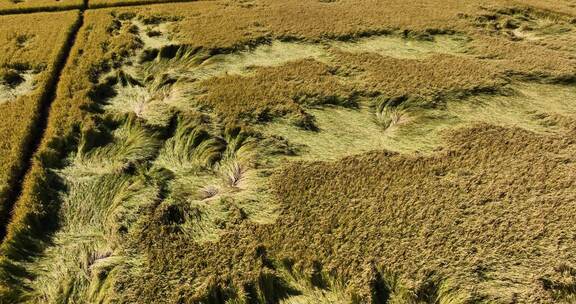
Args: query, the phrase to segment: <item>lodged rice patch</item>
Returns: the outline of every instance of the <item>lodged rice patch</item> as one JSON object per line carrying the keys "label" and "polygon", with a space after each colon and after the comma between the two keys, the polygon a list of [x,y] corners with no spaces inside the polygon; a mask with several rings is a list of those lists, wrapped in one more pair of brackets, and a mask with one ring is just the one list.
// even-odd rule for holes
{"label": "lodged rice patch", "polygon": [[[517,5],[507,1],[421,1],[416,5],[402,1],[337,1],[218,1],[108,8],[88,11],[61,76],[44,138],[28,173],[6,237],[0,249],[0,300],[9,302],[42,303],[82,302],[97,303],[368,303],[569,302],[574,296],[573,220],[570,211],[574,206],[574,121],[572,49],[560,42],[571,39],[573,25],[566,14]],[[8,75],[3,85],[13,87],[6,96],[22,94],[28,75]]]}
{"label": "lodged rice patch", "polygon": [[[573,140],[574,120],[568,120],[569,131],[562,135],[537,135],[526,130],[482,125],[453,132],[448,147],[429,156],[404,155],[388,152],[374,152],[348,157],[332,162],[298,162],[289,164],[273,178],[273,187],[283,207],[278,222],[264,226],[247,224],[230,232],[215,244],[191,244],[182,235],[165,229],[165,224],[151,225],[143,234],[145,241],[135,246],[147,252],[149,264],[141,277],[125,277],[122,284],[128,284],[127,301],[146,301],[158,296],[174,300],[181,298],[203,301],[239,301],[257,298],[272,299],[278,297],[287,302],[312,296],[320,302],[324,296],[340,298],[342,302],[409,303],[413,301],[455,301],[461,303],[484,301],[506,304],[513,299],[534,303],[569,302],[573,294],[562,286],[568,286],[573,278],[573,228],[570,210],[574,208]],[[173,274],[161,279],[154,274],[160,271]]]}

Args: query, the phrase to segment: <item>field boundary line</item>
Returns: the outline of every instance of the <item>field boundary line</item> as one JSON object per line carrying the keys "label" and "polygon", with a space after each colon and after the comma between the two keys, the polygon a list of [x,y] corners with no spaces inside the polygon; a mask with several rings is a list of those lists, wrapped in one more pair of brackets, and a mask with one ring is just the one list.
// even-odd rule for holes
{"label": "field boundary line", "polygon": [[18,15],[38,13],[61,12],[65,11],[78,10],[82,10],[85,6],[85,4],[80,4],[78,5],[63,6],[43,7],[37,7],[18,9],[10,9],[0,10],[0,16],[11,15]]}
{"label": "field boundary line", "polygon": [[177,3],[203,2],[210,2],[210,0],[170,0],[164,1],[162,0],[154,1],[138,0],[140,1],[124,2],[117,3],[111,4],[100,4],[88,5],[88,10],[95,10],[108,8],[121,7],[141,6],[154,5],[170,4]]}
{"label": "field boundary line", "polygon": [[0,10],[0,16],[13,15],[18,15],[38,13],[61,12],[65,11],[78,10],[84,11],[89,10],[95,10],[108,8],[121,7],[126,7],[168,4],[179,3],[202,2],[208,2],[211,0],[169,0],[165,1],[161,0],[155,1],[148,1],[142,0],[138,1],[130,2],[107,4],[100,4],[90,5],[89,1],[85,0],[83,5],[62,6],[48,7],[43,7],[24,9],[12,9]]}

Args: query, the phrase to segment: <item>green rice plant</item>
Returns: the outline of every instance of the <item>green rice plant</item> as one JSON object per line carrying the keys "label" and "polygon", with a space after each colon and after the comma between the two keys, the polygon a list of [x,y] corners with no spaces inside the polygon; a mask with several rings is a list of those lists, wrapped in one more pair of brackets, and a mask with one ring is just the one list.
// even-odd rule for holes
{"label": "green rice plant", "polygon": [[215,169],[220,173],[226,186],[234,188],[239,187],[246,174],[246,172],[255,166],[256,158],[258,154],[258,150],[256,138],[252,137],[239,129],[228,130],[224,136],[226,147],[222,154],[222,158],[218,163]]}
{"label": "green rice plant", "polygon": [[233,161],[228,163],[220,168],[220,171],[223,177],[226,186],[233,188],[238,187],[244,178],[245,173],[246,169],[237,161]]}
{"label": "green rice plant", "polygon": [[186,209],[190,211],[186,213],[187,218],[181,227],[195,242],[217,241],[226,226],[234,216],[238,215],[239,209],[235,206],[233,202],[225,198],[220,198],[206,201],[192,201]]}
{"label": "green rice plant", "polygon": [[[398,304],[415,304],[413,293],[403,283],[398,275],[390,271],[377,268],[373,268],[362,275],[351,280],[343,280],[322,270],[321,264],[316,264],[310,273],[296,271],[285,265],[276,265],[276,269],[281,275],[293,288],[301,293],[287,298],[280,303],[287,304],[330,303],[375,303]],[[358,288],[363,289],[367,289],[368,293],[363,297],[358,295]]]}
{"label": "green rice plant", "polygon": [[381,149],[390,149],[389,138],[392,132],[383,132],[382,127],[375,122],[374,111],[363,101],[358,109],[350,109],[338,107],[328,107],[320,109],[313,109],[308,112],[315,117],[319,132],[312,132],[293,126],[291,122],[280,120],[271,123],[258,129],[268,137],[279,136],[299,149],[289,158],[295,158],[312,161],[319,160],[336,160],[349,155],[359,154],[369,151]]}
{"label": "green rice plant", "polygon": [[377,123],[385,129],[387,129],[399,123],[403,115],[403,110],[393,107],[385,106],[375,114],[375,118]]}
{"label": "green rice plant", "polygon": [[[183,179],[178,179],[172,182],[172,194],[166,199],[161,204],[158,208],[160,216],[160,220],[164,226],[172,231],[184,234],[192,240],[196,242],[202,242],[217,241],[227,224],[236,221],[245,219],[244,213],[233,200],[226,196],[219,194],[216,196],[206,199],[202,199],[195,194],[185,196],[178,192],[177,188],[183,185],[176,185],[185,182]],[[197,183],[196,190],[200,187]]]}
{"label": "green rice plant", "polygon": [[[453,285],[451,280],[442,279],[434,276],[426,277],[423,281],[416,284],[408,284],[396,273],[380,267],[375,267],[363,274],[369,277],[358,277],[349,282],[343,281],[321,270],[313,272],[313,276],[309,277],[292,271],[288,273],[288,281],[297,286],[297,290],[301,291],[302,295],[287,299],[284,303],[366,303],[407,304],[466,304],[470,298],[468,294],[460,290]],[[358,288],[362,289],[367,288],[369,294],[365,294],[362,298],[358,293]],[[312,284],[315,280],[317,284]]]}
{"label": "green rice plant", "polygon": [[312,304],[351,303],[353,298],[345,283],[325,273],[321,273],[323,282],[325,286],[321,287],[315,286],[311,283],[311,278],[299,272],[287,270],[285,267],[279,267],[277,270],[290,286],[299,292],[298,294],[290,296],[280,301],[281,304]]}
{"label": "green rice plant", "polygon": [[234,204],[241,210],[243,219],[254,223],[263,224],[269,224],[275,222],[279,214],[279,205],[274,196],[270,190],[271,188],[268,182],[266,170],[257,170],[251,169],[243,173],[242,178],[238,184],[232,188],[223,188],[229,190],[218,195],[222,197],[227,197],[233,200]]}
{"label": "green rice plant", "polygon": [[403,98],[391,98],[379,97],[374,101],[375,121],[376,123],[386,130],[400,123],[406,114],[406,106],[404,102],[407,99]]}
{"label": "green rice plant", "polygon": [[250,164],[254,162],[258,152],[258,143],[256,138],[249,133],[239,128],[232,127],[225,130],[223,138],[226,143],[226,149],[224,150],[221,162],[225,162],[233,160],[246,164]]}
{"label": "green rice plant", "polygon": [[174,177],[169,183],[169,194],[160,209],[163,217],[176,218],[168,221],[173,228],[188,235],[193,239],[200,242],[216,240],[228,223],[238,223],[244,220],[252,220],[256,222],[269,222],[274,220],[277,207],[271,198],[265,177],[260,175],[260,171],[257,167],[257,158],[266,156],[261,154],[255,137],[239,128],[227,128],[220,134],[202,122],[182,118],[173,137],[167,140],[154,164],[157,167],[165,168],[174,173]]}
{"label": "green rice plant", "polygon": [[409,290],[404,289],[399,293],[401,297],[396,298],[396,292],[392,295],[390,303],[395,303],[434,304],[461,304],[468,303],[471,298],[470,294],[466,291],[458,288],[451,279],[445,279],[434,276],[431,276],[426,278],[414,288]]}
{"label": "green rice plant", "polygon": [[277,271],[268,268],[264,268],[252,274],[253,280],[244,282],[232,282],[220,279],[218,276],[211,275],[206,278],[200,278],[194,282],[191,289],[195,290],[195,294],[192,298],[191,302],[197,303],[216,304],[224,303],[229,304],[271,303],[282,303],[282,300],[299,293],[299,291],[294,289]]}
{"label": "green rice plant", "polygon": [[148,124],[155,126],[167,126],[174,113],[174,104],[180,102],[184,97],[184,91],[176,85],[160,84],[154,81],[153,83],[144,85],[128,83],[124,85],[117,86],[117,95],[107,101],[103,110],[123,115],[128,114],[133,114],[137,117],[142,119]]}
{"label": "green rice plant", "polygon": [[175,135],[166,141],[157,158],[154,163],[158,167],[162,167],[168,169],[177,174],[181,174],[196,170],[211,169],[214,164],[222,158],[222,153],[225,149],[225,144],[222,140],[211,135],[204,126],[195,124],[192,120],[181,120],[178,125]]}
{"label": "green rice plant", "polygon": [[154,167],[169,169],[175,176],[169,183],[170,194],[159,208],[166,214],[162,217],[177,218],[167,221],[178,225],[177,229],[183,231],[196,239],[207,240],[216,240],[219,229],[215,222],[227,218],[227,204],[220,199],[216,199],[215,193],[219,193],[219,183],[213,172],[213,168],[222,157],[222,152],[226,149],[225,142],[219,138],[215,137],[208,131],[207,127],[198,122],[188,119],[180,119],[174,136],[167,140],[154,163]]}
{"label": "green rice plant", "polygon": [[66,176],[69,191],[63,198],[61,209],[61,218],[63,227],[69,232],[79,235],[87,234],[90,235],[90,231],[104,231],[111,228],[107,225],[110,217],[109,216],[127,197],[129,193],[130,180],[126,176],[118,174],[106,174],[86,179],[78,179],[74,176]]}
{"label": "green rice plant", "polygon": [[30,293],[25,295],[28,303],[72,303],[82,301],[88,288],[91,276],[90,269],[91,264],[101,256],[102,257],[109,255],[109,248],[105,248],[98,238],[90,239],[83,238],[83,243],[74,237],[68,238],[60,236],[56,240],[55,246],[51,247],[45,253],[39,262],[35,266],[33,270],[35,277],[28,287],[32,289]]}
{"label": "green rice plant", "polygon": [[142,79],[185,79],[189,77],[192,70],[199,66],[209,55],[208,53],[201,51],[197,48],[185,46],[168,46],[158,52],[154,60],[142,63],[138,73],[138,76]]}
{"label": "green rice plant", "polygon": [[91,303],[113,303],[116,297],[114,289],[115,280],[120,274],[122,268],[129,264],[129,260],[124,256],[110,256],[110,257],[98,259],[90,266],[91,272],[90,284],[85,293],[85,300]]}
{"label": "green rice plant", "polygon": [[[103,281],[107,273],[109,277],[114,264],[119,264],[123,258],[116,253],[122,236],[118,234],[121,227],[125,227],[130,223],[121,221],[126,213],[136,205],[141,207],[155,200],[157,191],[152,187],[148,187],[142,183],[127,176],[115,174],[106,174],[79,180],[73,177],[65,176],[69,191],[63,195],[60,213],[61,227],[52,240],[53,244],[43,255],[29,263],[28,267],[35,277],[28,285],[32,291],[29,296],[31,303],[72,303],[84,301],[90,293],[94,293],[94,289],[100,289],[109,284]],[[106,272],[96,271],[97,268],[101,270],[108,269]],[[91,284],[96,284],[101,287],[96,288]]]}
{"label": "green rice plant", "polygon": [[117,83],[114,87],[118,94],[107,100],[103,110],[121,114],[133,113],[150,125],[166,127],[176,110],[189,110],[192,105],[189,99],[191,87],[190,71],[203,59],[194,48],[174,46],[169,46],[157,52],[156,59],[132,66],[125,67],[117,72]]}
{"label": "green rice plant", "polygon": [[215,197],[223,192],[221,181],[211,171],[199,170],[176,175],[169,183],[170,191],[170,198],[176,201],[206,200]]}
{"label": "green rice plant", "polygon": [[223,76],[228,74],[243,75],[249,75],[257,67],[276,67],[281,66],[289,62],[313,58],[319,61],[324,61],[329,58],[329,53],[325,45],[316,43],[288,42],[275,40],[268,44],[264,44],[245,50],[230,53],[218,54],[209,57],[204,60],[201,65],[194,69],[192,72],[193,77],[202,80],[210,78]]}
{"label": "green rice plant", "polygon": [[71,165],[62,170],[64,174],[78,178],[95,175],[106,174],[119,173],[136,164],[152,158],[160,147],[160,143],[155,134],[147,130],[142,126],[135,122],[128,122],[112,132],[112,137],[111,142],[103,146],[94,148],[85,148],[92,139],[83,137],[79,145],[78,151],[70,157]]}
{"label": "green rice plant", "polygon": [[416,304],[417,302],[415,299],[413,291],[409,289],[398,274],[386,269],[378,268],[376,276],[377,274],[376,286],[371,287],[379,291],[372,296],[381,302],[384,302],[388,304]]}
{"label": "green rice plant", "polygon": [[257,139],[248,133],[244,132],[240,129],[233,129],[227,131],[223,137],[226,141],[227,145],[222,158],[215,167],[216,174],[220,176],[222,181],[219,196],[230,198],[245,214],[246,219],[258,223],[270,223],[275,221],[277,214],[277,204],[274,200],[270,190],[268,183],[267,177],[275,164],[268,164],[266,159],[270,157],[266,151],[266,147],[262,147]]}
{"label": "green rice plant", "polygon": [[61,192],[61,203],[59,213],[60,228],[54,236],[50,247],[39,257],[25,264],[26,268],[36,277],[27,284],[31,291],[25,297],[32,303],[75,303],[87,301],[94,303],[102,301],[113,295],[112,284],[119,267],[124,267],[132,257],[128,257],[118,249],[130,228],[135,225],[142,209],[158,199],[159,188],[139,176],[132,177],[124,172],[128,167],[136,165],[154,156],[159,147],[159,142],[154,133],[150,132],[133,120],[127,120],[121,127],[112,132],[111,142],[101,146],[90,147],[90,133],[86,133],[82,138],[77,152],[71,156],[69,165],[61,170],[57,171],[66,186],[66,192]]}
{"label": "green rice plant", "polygon": [[331,44],[340,50],[353,53],[364,53],[369,52],[392,57],[410,59],[419,59],[426,58],[435,53],[454,54],[463,54],[466,50],[467,37],[458,35],[441,35],[430,35],[431,40],[423,39],[417,39],[423,37],[405,37],[393,35],[380,35],[357,39],[352,42],[348,41],[337,41]]}

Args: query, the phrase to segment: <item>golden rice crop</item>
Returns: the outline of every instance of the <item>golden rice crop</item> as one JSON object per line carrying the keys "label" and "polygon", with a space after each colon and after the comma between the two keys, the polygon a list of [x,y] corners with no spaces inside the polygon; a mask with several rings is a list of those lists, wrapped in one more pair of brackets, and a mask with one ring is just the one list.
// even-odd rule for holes
{"label": "golden rice crop", "polygon": [[325,64],[312,60],[303,60],[289,63],[283,66],[257,69],[254,76],[243,77],[239,75],[211,78],[199,84],[199,90],[202,90],[196,98],[199,104],[213,108],[215,112],[227,119],[235,120],[243,118],[254,121],[266,121],[273,117],[289,113],[300,113],[304,111],[303,106],[317,106],[325,104],[354,105],[354,89],[343,81],[335,74],[336,70]]}
{"label": "golden rice crop", "polygon": [[[563,42],[571,41],[574,28],[569,4],[530,0],[536,7],[510,0],[459,1],[422,0],[256,1],[213,1],[88,10],[60,79],[43,140],[28,172],[0,251],[0,301],[19,302],[114,301],[140,303],[278,303],[343,301],[357,303],[464,303],[468,301],[535,302],[568,301],[574,297],[574,223],[571,216],[575,200],[573,118],[553,114],[548,121],[559,127],[543,135],[520,129],[482,125],[450,133],[443,149],[426,156],[377,151],[330,161],[286,161],[300,151],[288,139],[251,130],[253,124],[265,129],[270,120],[291,113],[306,133],[323,132],[305,110],[358,105],[356,101],[377,100],[376,113],[365,123],[381,123],[381,132],[411,114],[395,102],[430,101],[441,108],[445,99],[490,92],[498,95],[518,80],[572,83],[575,77],[573,50]],[[434,42],[438,34],[457,34],[465,40],[462,52],[435,52],[407,59],[371,50],[337,49],[335,42],[358,43],[359,38],[388,35],[410,52],[413,41]],[[229,53],[228,61],[262,54],[256,46],[281,42],[298,52],[322,50],[319,55],[286,58],[245,60],[239,70],[223,63],[217,74],[209,68]],[[12,55],[37,41],[34,35],[6,37],[17,46],[5,48]],[[6,87],[21,81],[7,66],[1,72]],[[131,2],[93,1],[92,6],[124,5]],[[31,58],[44,58],[46,48],[35,48]]]}
{"label": "golden rice crop", "polygon": [[65,0],[61,1],[55,0],[9,0],[0,2],[0,15],[19,13],[41,12],[46,11],[68,10],[82,7],[83,3],[83,0]]}
{"label": "golden rice crop", "polygon": [[427,100],[436,100],[451,94],[494,91],[506,82],[498,76],[498,70],[489,62],[479,61],[452,55],[435,55],[429,58],[413,60],[390,58],[367,53],[361,54],[339,53],[338,57],[344,69],[350,69],[357,75],[359,87],[371,94],[380,94],[392,97],[404,96]]}
{"label": "golden rice crop", "polygon": [[[0,292],[2,299],[9,301],[19,301],[15,298],[19,290],[17,286],[22,286],[11,270],[14,266],[14,261],[18,261],[25,257],[20,254],[23,249],[32,250],[40,250],[44,244],[38,239],[55,224],[55,206],[49,206],[55,192],[48,187],[59,187],[59,183],[49,171],[49,168],[53,168],[59,165],[73,146],[70,145],[77,141],[69,135],[82,126],[87,134],[98,134],[98,130],[88,117],[91,91],[93,75],[107,66],[100,65],[106,57],[101,54],[106,53],[101,46],[100,41],[93,45],[84,45],[83,41],[88,39],[99,32],[106,33],[108,27],[98,27],[88,20],[79,32],[67,64],[59,80],[56,97],[51,106],[47,127],[37,152],[22,184],[22,194],[15,203],[13,211],[1,249],[2,253],[0,260]],[[59,26],[46,27],[47,22],[57,22],[56,14],[45,14],[46,22],[31,23],[45,30],[57,30],[62,36],[66,32],[59,31]],[[84,51],[94,54],[93,60],[83,60],[79,65],[79,59]],[[76,20],[77,12],[61,13]],[[28,15],[23,18],[36,18],[43,15]],[[113,16],[103,22],[109,26]],[[123,35],[118,35],[117,41],[121,41],[125,39]],[[46,48],[38,48],[34,50],[41,53]],[[14,20],[19,16],[5,17]],[[62,37],[62,44],[68,37]],[[18,28],[13,22],[10,26]],[[92,142],[87,146],[96,143]]]}
{"label": "golden rice crop", "polygon": [[1,226],[5,227],[10,209],[8,198],[19,178],[23,175],[25,164],[32,152],[34,138],[40,136],[41,131],[39,122],[43,108],[56,81],[55,68],[62,59],[67,43],[69,32],[76,23],[78,16],[76,11],[62,13],[47,13],[16,16],[0,16],[0,25],[2,29],[0,33],[0,83],[5,81],[8,85],[0,85],[0,91],[10,90],[10,87],[25,87],[22,91],[12,95],[8,94],[1,94],[0,107],[0,210]]}
{"label": "golden rice crop", "polygon": [[[250,285],[241,285],[248,280],[258,280],[259,269],[282,269],[268,262],[276,259],[292,265],[293,271],[308,274],[306,278],[313,282],[315,270],[339,276],[349,286],[357,286],[353,293],[364,296],[360,302],[387,300],[381,289],[387,284],[372,267],[402,274],[400,280],[409,293],[432,296],[446,291],[445,297],[456,297],[456,304],[483,299],[502,304],[513,299],[535,303],[560,301],[571,294],[563,289],[561,277],[574,269],[573,241],[565,238],[575,233],[571,212],[575,201],[573,165],[574,142],[568,138],[574,135],[573,122],[571,132],[561,136],[541,136],[519,129],[508,129],[484,125],[462,130],[452,134],[450,147],[432,156],[416,156],[382,152],[375,152],[346,158],[336,162],[300,162],[291,164],[274,176],[274,188],[283,206],[281,220],[271,225],[243,225],[230,232],[216,244],[192,244],[177,234],[163,231],[159,226],[143,233],[147,241],[136,246],[149,254],[150,267],[141,278],[124,278],[129,284],[128,301],[149,301],[160,295],[164,298],[194,298],[195,289],[180,289],[168,279],[151,275],[166,269],[176,277],[200,282],[214,289],[204,300],[229,299],[244,291],[251,297]],[[435,282],[435,277],[445,280],[450,286]],[[513,279],[516,284],[498,284]],[[220,281],[214,279],[214,273],[219,273]]]}

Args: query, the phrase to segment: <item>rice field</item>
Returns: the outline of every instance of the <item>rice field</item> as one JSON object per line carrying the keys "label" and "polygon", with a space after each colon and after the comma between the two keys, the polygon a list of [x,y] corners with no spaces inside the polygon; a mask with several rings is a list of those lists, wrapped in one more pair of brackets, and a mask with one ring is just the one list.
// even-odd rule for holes
{"label": "rice field", "polygon": [[0,36],[2,57],[0,59],[0,135],[2,139],[0,146],[0,218],[3,236],[7,224],[17,185],[24,174],[30,157],[34,151],[34,138],[38,136],[45,104],[56,81],[56,67],[62,61],[69,31],[75,26],[78,14],[73,12],[32,14],[24,16],[0,16],[1,31]]}
{"label": "rice field", "polygon": [[[0,158],[7,176],[0,191],[0,206],[6,231],[0,246],[0,303],[444,303],[573,303],[576,299],[576,223],[572,214],[576,204],[576,47],[576,10],[569,0],[398,1],[352,0],[325,1],[223,0],[159,4],[145,1],[90,0],[67,12],[26,14],[26,9],[53,10],[31,0],[22,2],[20,14],[0,16],[0,85],[0,114],[6,116]],[[64,1],[59,11],[75,7]]]}
{"label": "rice field", "polygon": [[27,13],[39,12],[54,11],[77,9],[81,8],[83,5],[83,0],[2,0],[0,3],[0,15]]}

